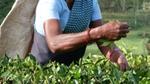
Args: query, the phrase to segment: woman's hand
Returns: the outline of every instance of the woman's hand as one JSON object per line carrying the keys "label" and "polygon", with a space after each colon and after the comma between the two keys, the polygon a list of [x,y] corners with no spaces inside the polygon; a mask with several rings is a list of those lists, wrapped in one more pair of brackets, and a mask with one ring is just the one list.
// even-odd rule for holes
{"label": "woman's hand", "polygon": [[121,39],[122,37],[126,37],[126,35],[129,31],[128,27],[130,27],[126,24],[128,23],[116,21],[112,21],[112,22],[107,23],[101,26],[97,27],[90,31],[90,33],[91,39],[95,39],[93,40],[98,39],[104,39],[111,40],[112,41]]}
{"label": "woman's hand", "polygon": [[121,71],[126,71],[129,66],[128,67],[128,63],[124,55],[121,51],[120,49],[116,48],[112,50],[110,56],[109,57],[110,61],[115,62],[119,67]]}
{"label": "woman's hand", "polygon": [[113,48],[111,48],[108,46],[98,46],[102,53],[103,54],[107,57],[106,58],[112,62],[116,63],[119,67],[121,71],[126,71],[128,67],[128,63],[124,55],[118,47],[117,49],[117,46]]}
{"label": "woman's hand", "polygon": [[128,67],[128,63],[124,55],[120,55],[117,61],[117,63],[121,71],[126,71],[127,70],[129,66]]}
{"label": "woman's hand", "polygon": [[[102,23],[101,20],[96,20],[98,21],[92,22],[92,24],[91,28],[93,28],[95,29],[91,29],[90,34],[90,36],[92,40],[96,40],[97,41],[103,39],[111,40],[115,41],[113,40],[118,40],[123,37],[126,37],[126,35],[129,31],[127,23],[124,22],[114,21],[107,23],[101,26]],[[119,69],[123,71],[127,70],[128,66],[128,63],[124,55],[118,47],[117,49],[117,47],[114,43],[114,47],[112,48],[109,46],[105,46],[99,45],[98,41],[97,43],[97,45],[100,50],[102,53],[103,54],[107,57],[106,58],[113,62],[114,62],[121,68]]]}

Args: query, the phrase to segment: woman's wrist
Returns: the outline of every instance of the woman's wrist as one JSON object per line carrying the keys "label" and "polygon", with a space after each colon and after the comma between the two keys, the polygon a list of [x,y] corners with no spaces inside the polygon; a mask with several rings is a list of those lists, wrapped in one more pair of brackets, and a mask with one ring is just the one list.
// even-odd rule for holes
{"label": "woman's wrist", "polygon": [[89,34],[91,38],[91,40],[96,41],[103,38],[103,29],[99,27],[95,27],[97,28],[92,28],[89,33]]}
{"label": "woman's wrist", "polygon": [[84,43],[85,45],[89,44],[92,40],[91,39],[90,33],[91,29],[89,28],[85,31],[85,35],[84,38],[85,36]]}
{"label": "woman's wrist", "polygon": [[84,40],[84,44],[88,44],[94,42],[95,38],[94,40],[93,35],[94,33],[92,28],[88,28],[85,32],[85,35],[84,38],[85,36]]}

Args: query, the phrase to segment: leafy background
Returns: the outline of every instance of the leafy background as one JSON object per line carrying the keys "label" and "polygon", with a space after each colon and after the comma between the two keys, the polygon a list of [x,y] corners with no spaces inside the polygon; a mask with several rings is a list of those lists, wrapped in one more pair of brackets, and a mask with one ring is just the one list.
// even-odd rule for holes
{"label": "leafy background", "polygon": [[4,18],[11,8],[12,5],[15,0],[0,0],[0,24]]}
{"label": "leafy background", "polygon": [[[119,71],[118,67],[114,64],[109,62],[99,51],[96,47],[95,44],[89,45],[89,46],[86,51],[84,58],[81,59],[78,65],[76,64],[72,64],[68,67],[62,64],[54,63],[56,62],[51,62],[44,66],[40,66],[30,54],[26,59],[20,60],[22,59],[9,59],[7,56],[3,58],[0,58],[0,84],[44,84],[98,84],[110,84],[108,83],[115,84],[149,84],[150,82],[150,55],[148,55],[148,52],[145,47],[150,37],[149,36],[150,28],[149,30],[150,24],[150,9],[149,0],[98,0],[101,5],[101,8],[103,17],[103,21],[106,22],[117,19],[121,21],[125,21],[129,23],[131,30],[127,38],[121,39],[121,40],[116,42],[116,43],[122,50],[125,54],[129,62],[130,67],[128,71],[124,72]],[[4,18],[11,8],[12,5],[15,0],[0,0],[0,24]]]}

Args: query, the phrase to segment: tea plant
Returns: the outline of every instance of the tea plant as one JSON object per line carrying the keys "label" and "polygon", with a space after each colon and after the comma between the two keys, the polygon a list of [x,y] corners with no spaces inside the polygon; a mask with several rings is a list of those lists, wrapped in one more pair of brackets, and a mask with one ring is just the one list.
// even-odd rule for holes
{"label": "tea plant", "polygon": [[10,59],[6,57],[1,59],[0,62],[0,84],[111,84],[136,84],[140,83],[141,84],[149,84],[150,82],[150,56],[142,55],[133,55],[132,52],[131,53],[129,49],[122,49],[126,55],[129,62],[130,67],[128,71],[124,72],[119,71],[118,67],[112,63],[105,59],[105,57],[101,55],[93,55],[89,54],[89,55],[80,60],[79,64],[72,64],[68,67],[62,64],[54,63],[56,62],[51,62],[48,64],[44,66],[39,66],[41,65],[37,64],[35,60],[30,56],[23,60],[17,59]]}

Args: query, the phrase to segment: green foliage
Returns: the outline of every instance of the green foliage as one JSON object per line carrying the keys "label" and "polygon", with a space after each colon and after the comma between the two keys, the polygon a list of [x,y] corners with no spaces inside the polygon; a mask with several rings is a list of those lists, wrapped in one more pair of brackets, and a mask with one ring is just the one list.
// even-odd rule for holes
{"label": "green foliage", "polygon": [[62,64],[54,63],[56,62],[51,62],[48,64],[44,66],[39,66],[41,65],[37,64],[33,58],[29,57],[23,60],[17,59],[10,59],[6,57],[0,60],[0,69],[1,67],[0,74],[0,84],[9,84],[7,83],[16,84],[64,84],[111,84],[138,84],[138,83],[145,84],[149,84],[150,82],[150,65],[149,60],[150,62],[150,56],[138,55],[133,55],[130,49],[126,49],[122,48],[122,49],[126,55],[129,62],[130,67],[128,71],[124,72],[119,71],[117,66],[109,62],[104,56],[98,55],[93,55],[89,54],[89,55],[80,60],[79,65],[73,64],[72,63],[69,67]]}
{"label": "green foliage", "polygon": [[134,11],[143,9],[144,5],[144,3],[150,2],[149,0],[98,0],[101,5],[101,9],[102,7],[103,11],[105,11],[109,12],[107,11],[112,12],[136,12]]}
{"label": "green foliage", "polygon": [[14,0],[0,0],[0,24],[4,18],[11,8],[12,4],[13,4]]}
{"label": "green foliage", "polygon": [[103,18],[105,22],[112,21],[113,20],[117,20],[127,22],[129,23],[130,28],[134,29],[134,27],[137,31],[137,28],[146,27],[144,26],[149,26],[150,24],[150,20],[149,22],[150,17],[150,13],[149,12],[139,11],[137,13],[136,11],[136,15],[135,17],[135,13],[130,12],[117,13],[109,12],[103,12],[102,15],[103,13]]}

